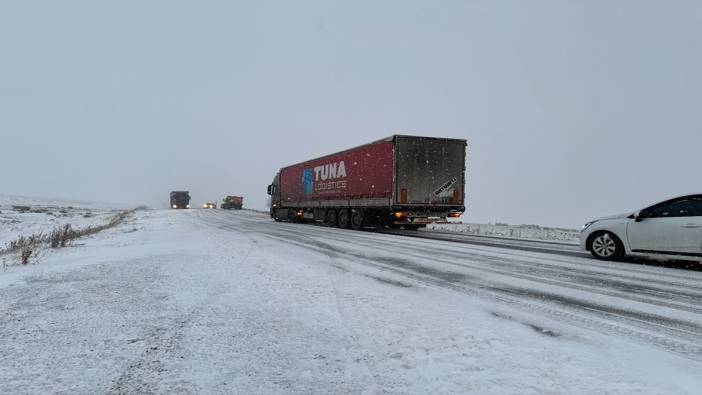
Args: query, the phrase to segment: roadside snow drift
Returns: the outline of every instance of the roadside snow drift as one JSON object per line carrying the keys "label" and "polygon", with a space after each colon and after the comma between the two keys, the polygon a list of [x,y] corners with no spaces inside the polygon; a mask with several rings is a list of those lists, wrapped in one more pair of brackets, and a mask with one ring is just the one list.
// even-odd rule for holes
{"label": "roadside snow drift", "polygon": [[426,230],[431,231],[451,232],[475,235],[532,240],[557,241],[574,243],[578,243],[580,231],[570,229],[536,226],[538,225],[518,225],[496,224],[450,223],[437,223],[428,225]]}

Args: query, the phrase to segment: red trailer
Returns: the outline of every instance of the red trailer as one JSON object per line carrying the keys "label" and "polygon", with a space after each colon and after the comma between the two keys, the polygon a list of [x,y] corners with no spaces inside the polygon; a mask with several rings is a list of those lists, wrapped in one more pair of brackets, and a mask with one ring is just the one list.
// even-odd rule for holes
{"label": "red trailer", "polygon": [[435,221],[445,221],[447,217],[459,217],[465,209],[464,199],[466,140],[396,135],[375,142],[280,169],[267,191],[271,196],[271,216],[276,220],[296,221],[311,220],[325,222],[335,226],[358,229],[368,226],[388,225],[415,229]]}

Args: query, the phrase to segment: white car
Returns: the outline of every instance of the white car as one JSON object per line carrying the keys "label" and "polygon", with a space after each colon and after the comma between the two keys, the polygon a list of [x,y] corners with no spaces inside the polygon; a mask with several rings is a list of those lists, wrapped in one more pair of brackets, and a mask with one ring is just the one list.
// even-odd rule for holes
{"label": "white car", "polygon": [[702,194],[694,194],[667,200],[635,212],[603,218],[589,222],[584,225],[580,235],[581,248],[591,252],[596,258],[604,260],[618,260],[627,256],[702,261]]}

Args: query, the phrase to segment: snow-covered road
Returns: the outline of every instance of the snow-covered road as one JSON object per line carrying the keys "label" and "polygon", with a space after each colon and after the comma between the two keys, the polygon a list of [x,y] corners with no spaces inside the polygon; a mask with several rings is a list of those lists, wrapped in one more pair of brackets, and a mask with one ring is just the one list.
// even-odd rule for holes
{"label": "snow-covered road", "polygon": [[0,370],[1,392],[127,393],[131,392],[328,393],[537,393],[697,393],[702,386],[702,273],[638,265],[602,263],[591,259],[311,226],[271,222],[265,215],[220,210],[138,211],[137,218],[33,267],[18,267],[0,276],[1,333]]}

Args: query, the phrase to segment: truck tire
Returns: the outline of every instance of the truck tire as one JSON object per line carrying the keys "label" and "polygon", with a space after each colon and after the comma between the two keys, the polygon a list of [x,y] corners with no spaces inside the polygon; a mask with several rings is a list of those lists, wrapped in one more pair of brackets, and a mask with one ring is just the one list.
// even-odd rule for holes
{"label": "truck tire", "polygon": [[350,222],[351,228],[355,230],[359,230],[363,229],[364,223],[364,219],[363,212],[360,210],[353,210],[351,215]]}
{"label": "truck tire", "polygon": [[334,209],[329,209],[326,214],[326,220],[327,224],[334,227],[338,226],[338,218],[337,211]]}
{"label": "truck tire", "polygon": [[350,214],[348,209],[340,209],[338,213],[338,227],[344,229],[349,228],[350,224]]}

